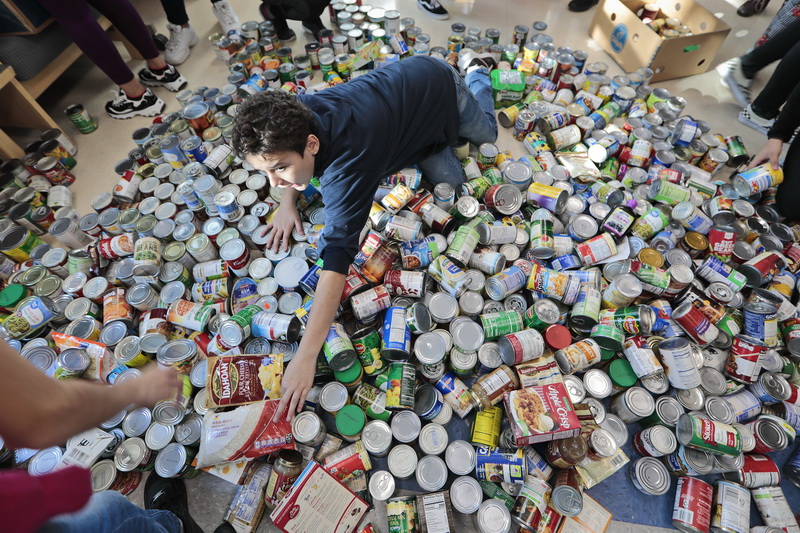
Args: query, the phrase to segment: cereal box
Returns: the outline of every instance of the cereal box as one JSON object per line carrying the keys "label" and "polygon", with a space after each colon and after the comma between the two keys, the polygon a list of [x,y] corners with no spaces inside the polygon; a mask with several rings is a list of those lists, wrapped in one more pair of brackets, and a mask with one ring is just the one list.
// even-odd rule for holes
{"label": "cereal box", "polygon": [[517,446],[572,437],[579,435],[581,430],[580,422],[571,403],[565,387],[562,383],[552,383],[508,392],[504,396],[507,415],[514,434],[515,442]]}

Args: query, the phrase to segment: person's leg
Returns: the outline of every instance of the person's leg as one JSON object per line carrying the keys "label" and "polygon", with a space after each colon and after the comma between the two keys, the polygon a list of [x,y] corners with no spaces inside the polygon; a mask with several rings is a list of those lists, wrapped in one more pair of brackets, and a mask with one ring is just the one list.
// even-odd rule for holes
{"label": "person's leg", "polygon": [[189,18],[185,8],[185,4],[184,0],[161,0],[162,7],[169,23],[179,26],[188,26]]}
{"label": "person's leg", "polygon": [[309,8],[310,14],[308,17],[302,20],[302,26],[305,32],[312,34],[315,39],[317,39],[319,31],[325,28],[320,16],[324,11],[326,7],[330,4],[330,0],[308,0],[307,3]]}
{"label": "person's leg", "polygon": [[449,184],[454,187],[457,195],[460,195],[460,185],[464,183],[465,177],[463,167],[451,148],[448,147],[443,150],[430,156],[424,160],[417,163],[425,179],[435,186],[436,184],[444,182]]}
{"label": "person's leg", "polygon": [[106,491],[93,495],[88,504],[79,512],[56,517],[45,524],[39,533],[83,533],[95,531],[101,531],[111,533],[179,533],[181,529],[181,523],[177,516],[171,512],[166,510],[142,509],[132,503],[119,493],[114,491]]}
{"label": "person's leg", "polygon": [[782,184],[778,187],[776,198],[776,207],[779,212],[790,220],[800,220],[800,135],[796,135],[789,149],[783,164],[784,180]]}
{"label": "person's leg", "polygon": [[110,20],[114,26],[137,50],[147,62],[150,68],[161,68],[165,64],[159,52],[147,27],[139,14],[128,0],[87,0],[91,5]]}
{"label": "person's leg", "polygon": [[288,25],[286,14],[280,5],[273,5],[268,2],[262,0],[260,7],[260,11],[265,20],[270,20],[273,24],[279,40],[286,43],[290,43],[296,39],[296,34]]}
{"label": "person's leg", "polygon": [[[781,107],[792,92],[800,83],[800,41],[798,41],[783,57],[765,86],[752,103],[752,110],[758,115],[766,119],[772,119],[776,117]],[[797,30],[800,31],[800,25]]]}
{"label": "person's leg", "polygon": [[758,71],[775,61],[782,60],[800,41],[800,18],[769,39],[762,45],[755,48],[748,53],[741,57],[742,71],[747,78],[752,79]]}
{"label": "person's leg", "polygon": [[488,68],[472,69],[463,79],[453,70],[456,86],[460,121],[459,136],[467,139],[477,145],[488,142],[494,142],[498,134],[495,111],[493,106],[491,81]]}

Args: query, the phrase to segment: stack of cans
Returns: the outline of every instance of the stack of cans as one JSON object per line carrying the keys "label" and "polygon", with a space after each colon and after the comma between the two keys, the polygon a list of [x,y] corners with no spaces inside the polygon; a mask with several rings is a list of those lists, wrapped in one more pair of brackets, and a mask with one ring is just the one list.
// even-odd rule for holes
{"label": "stack of cans", "polygon": [[[49,233],[63,246],[50,248],[27,224],[6,220],[0,243],[7,272],[0,296],[3,335],[22,356],[55,379],[85,378],[114,385],[138,377],[144,364],[174,367],[185,381],[181,393],[154,406],[124,411],[97,429],[98,454],[82,463],[93,472],[94,490],[134,490],[144,470],[166,477],[192,477],[206,407],[207,356],[280,353],[290,363],[307,324],[321,270],[316,245],[325,222],[322,198],[314,180],[298,199],[304,227],[286,252],[267,249],[268,225],[280,201],[281,189],[270,189],[264,176],[236,157],[228,143],[237,102],[260,89],[316,91],[408,55],[432,55],[454,63],[466,49],[494,53],[507,79],[522,80],[515,101],[508,106],[509,90],[495,91],[500,125],[513,129],[514,143],[457,147],[466,177],[464,185],[430,184],[415,167],[385,177],[377,193],[337,313],[318,360],[315,384],[292,428],[304,461],[317,460],[362,497],[387,503],[390,527],[407,527],[434,500],[471,517],[478,532],[552,531],[584,510],[584,492],[622,468],[642,494],[665,497],[677,484],[673,524],[686,532],[748,532],[751,496],[767,526],[797,531],[774,455],[793,446],[800,423],[800,321],[796,305],[796,273],[800,265],[800,226],[786,226],[771,206],[783,172],[764,166],[744,170],[748,156],[740,138],[713,133],[710,124],[685,113],[685,99],[649,85],[650,69],[610,77],[603,62],[586,63],[586,53],[555,45],[540,23],[516,28],[512,42],[501,44],[499,32],[454,24],[446,47],[430,47],[429,38],[411,19],[351,2],[331,7],[341,35],[323,35],[300,56],[275,46],[269,23],[255,24],[214,41],[232,67],[228,85],[179,93],[183,110],[133,134],[137,147],[117,165],[118,185],[92,199],[93,213],[69,216]],[[44,474],[72,454],[71,443],[15,459]],[[395,497],[397,486],[409,483],[441,500]],[[800,455],[784,465],[785,479],[800,485]],[[357,49],[373,55],[364,63],[349,54]],[[326,74],[323,82],[310,83],[318,67]],[[631,442],[637,458],[622,451]]]}

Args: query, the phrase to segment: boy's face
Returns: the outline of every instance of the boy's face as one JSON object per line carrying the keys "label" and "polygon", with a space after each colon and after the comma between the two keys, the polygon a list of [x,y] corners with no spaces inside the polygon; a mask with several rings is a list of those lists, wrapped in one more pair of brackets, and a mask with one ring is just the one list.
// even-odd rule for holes
{"label": "boy's face", "polygon": [[319,139],[313,135],[309,135],[303,156],[294,151],[286,151],[260,154],[256,155],[248,154],[245,159],[256,169],[266,174],[272,187],[290,187],[300,191],[304,190],[314,175],[314,167],[315,157],[319,149]]}

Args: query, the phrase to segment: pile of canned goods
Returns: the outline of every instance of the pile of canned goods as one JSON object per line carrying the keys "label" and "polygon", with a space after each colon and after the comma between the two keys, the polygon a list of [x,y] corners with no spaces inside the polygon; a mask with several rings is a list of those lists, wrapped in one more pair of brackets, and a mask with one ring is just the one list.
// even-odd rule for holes
{"label": "pile of canned goods", "polygon": [[[413,167],[388,177],[379,189],[342,297],[340,312],[320,353],[315,386],[291,426],[299,452],[278,451],[266,499],[272,506],[300,472],[301,461],[314,459],[368,500],[387,501],[391,530],[404,531],[426,513],[423,499],[393,498],[399,480],[414,478],[423,492],[442,495],[431,501],[472,516],[479,532],[556,531],[563,519],[581,514],[584,491],[626,467],[634,486],[648,496],[664,496],[678,478],[673,525],[683,531],[746,533],[751,494],[767,526],[795,532],[798,526],[780,486],[781,470],[769,454],[792,447],[800,422],[800,320],[794,300],[800,257],[800,226],[785,226],[770,205],[783,174],[766,167],[736,171],[749,158],[740,138],[712,134],[710,124],[684,114],[685,100],[649,86],[649,69],[610,78],[603,63],[586,63],[586,53],[554,45],[543,23],[516,27],[511,44],[499,45],[499,32],[455,25],[446,47],[432,47],[412,19],[349,2],[334,7],[341,34],[309,48],[311,74],[328,49],[340,55],[363,47],[353,30],[367,28],[370,42],[385,41],[376,64],[423,52],[455,63],[461,50],[490,51],[501,66],[524,81],[517,95],[498,94],[500,124],[513,130],[527,154],[517,158],[494,144],[458,147],[467,180],[457,191],[445,184],[428,187]],[[201,88],[180,96],[184,109],[132,134],[137,147],[116,167],[120,178],[113,192],[95,196],[90,214],[68,213],[49,233],[69,249],[44,245],[30,226],[11,223],[0,236],[0,251],[14,263],[0,297],[3,336],[28,360],[56,379],[83,377],[113,384],[136,378],[143,364],[169,365],[185,377],[183,391],[153,407],[126,411],[101,426],[110,440],[91,465],[95,490],[133,491],[147,469],[166,477],[192,477],[206,406],[207,356],[276,353],[291,361],[310,311],[321,266],[315,248],[325,220],[321,197],[312,184],[299,199],[305,231],[285,253],[266,249],[267,227],[282,192],[234,155],[227,141],[238,100],[263,89],[321,90],[289,77],[276,86],[260,58],[286,58],[279,48],[270,56],[269,24],[244,23],[242,32],[217,41],[244,44],[231,55],[230,89]],[[32,472],[45,473],[70,451],[69,445],[40,451],[29,463]],[[470,422],[469,437],[453,441],[447,431],[461,419]],[[785,478],[800,485],[800,454],[784,467]],[[630,441],[640,458],[632,461],[621,448]],[[723,474],[715,489],[698,477]]]}

